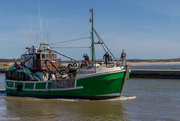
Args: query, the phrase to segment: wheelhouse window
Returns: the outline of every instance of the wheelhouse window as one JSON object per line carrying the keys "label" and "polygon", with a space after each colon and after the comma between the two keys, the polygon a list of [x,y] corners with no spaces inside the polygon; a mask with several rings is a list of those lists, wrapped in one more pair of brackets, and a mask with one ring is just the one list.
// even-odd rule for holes
{"label": "wheelhouse window", "polygon": [[42,54],[42,59],[45,59],[45,54]]}
{"label": "wheelhouse window", "polygon": [[49,54],[46,54],[46,59],[49,59]]}
{"label": "wheelhouse window", "polygon": [[52,59],[52,54],[49,54],[49,59]]}
{"label": "wheelhouse window", "polygon": [[54,54],[52,54],[52,59],[54,59]]}
{"label": "wheelhouse window", "polygon": [[58,58],[57,57],[56,53],[54,56],[54,59]]}
{"label": "wheelhouse window", "polygon": [[40,59],[40,54],[37,54],[36,57],[38,59]]}

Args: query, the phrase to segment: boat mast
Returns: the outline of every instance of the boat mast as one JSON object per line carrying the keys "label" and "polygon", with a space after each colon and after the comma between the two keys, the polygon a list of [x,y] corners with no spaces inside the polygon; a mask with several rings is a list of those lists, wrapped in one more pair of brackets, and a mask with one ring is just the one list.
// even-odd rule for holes
{"label": "boat mast", "polygon": [[92,53],[92,62],[94,62],[94,53],[95,55],[94,50],[94,38],[93,34],[94,30],[93,25],[93,8],[91,8],[90,11],[92,14],[92,19],[91,17],[90,21],[92,24],[92,29],[91,27],[92,30],[91,35],[92,43],[91,47]]}
{"label": "boat mast", "polygon": [[47,24],[47,44],[49,44],[48,35],[48,21]]}

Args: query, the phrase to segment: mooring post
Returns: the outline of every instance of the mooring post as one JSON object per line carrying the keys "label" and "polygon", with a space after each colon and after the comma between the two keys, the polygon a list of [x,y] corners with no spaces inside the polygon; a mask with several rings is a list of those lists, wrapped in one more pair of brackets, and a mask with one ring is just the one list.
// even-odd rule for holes
{"label": "mooring post", "polygon": [[126,82],[130,68],[130,65],[126,65],[126,72],[124,77],[124,81],[121,92],[120,96],[122,97],[123,95],[124,90]]}

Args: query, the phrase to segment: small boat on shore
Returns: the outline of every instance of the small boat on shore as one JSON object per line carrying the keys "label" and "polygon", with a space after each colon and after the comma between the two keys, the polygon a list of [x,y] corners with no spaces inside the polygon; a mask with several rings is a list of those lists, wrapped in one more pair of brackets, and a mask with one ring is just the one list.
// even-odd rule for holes
{"label": "small boat on shore", "polygon": [[[6,69],[6,77],[5,81],[6,91],[7,95],[18,96],[32,97],[45,98],[68,98],[75,99],[73,98],[90,99],[106,99],[111,98],[118,97],[122,96],[125,85],[126,80],[129,76],[130,71],[129,70],[130,67],[128,66],[125,68],[120,67],[120,64],[113,63],[109,64],[99,64],[95,61],[94,56],[94,44],[99,44],[103,45],[104,43],[97,33],[94,29],[93,24],[93,9],[91,9],[92,17],[91,21],[92,25],[92,29],[91,36],[92,41],[91,46],[92,58],[91,62],[83,61],[82,62],[54,50],[48,45],[50,44],[41,43],[38,49],[33,46],[30,48],[26,48],[27,52],[21,55],[21,64],[14,63],[16,64]],[[57,54],[65,57],[71,60],[67,67],[61,67],[57,59]],[[98,42],[94,42],[94,37],[93,32],[98,36],[99,40]],[[107,50],[111,53],[109,49]],[[107,47],[106,45],[103,47]]]}

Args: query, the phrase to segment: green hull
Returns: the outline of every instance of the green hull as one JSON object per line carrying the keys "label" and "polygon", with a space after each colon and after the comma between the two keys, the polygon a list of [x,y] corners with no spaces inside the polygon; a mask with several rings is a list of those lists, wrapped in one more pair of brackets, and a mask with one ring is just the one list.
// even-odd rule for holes
{"label": "green hull", "polygon": [[[52,88],[52,82],[50,81],[20,81],[6,80],[6,91],[8,95],[23,96],[37,97],[48,98],[75,98],[94,99],[99,99],[116,97],[120,96],[120,95],[122,91],[122,87],[124,83],[125,74],[125,70],[120,72],[106,74],[96,75],[89,77],[82,78],[76,79],[76,81],[74,87],[66,88]],[[18,89],[20,84],[22,88],[23,89]]]}

